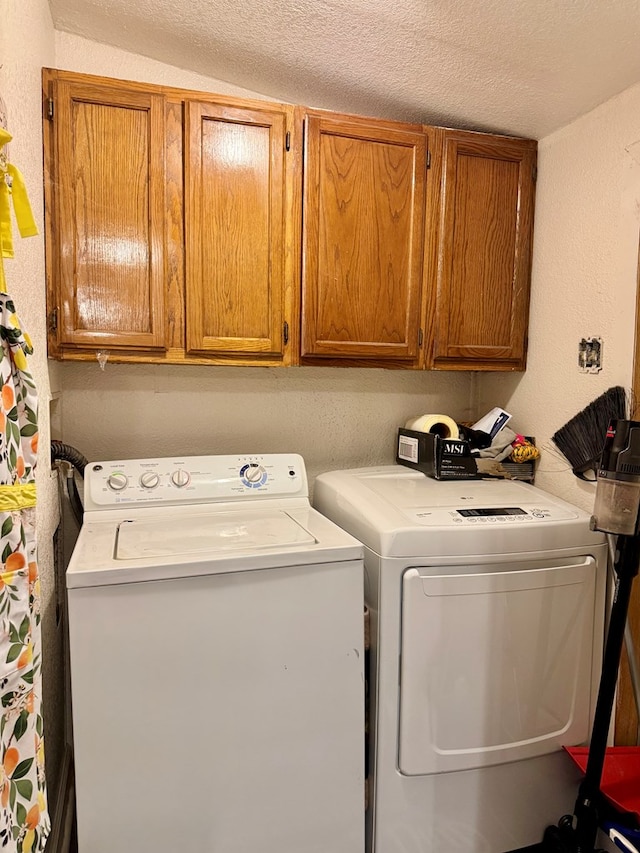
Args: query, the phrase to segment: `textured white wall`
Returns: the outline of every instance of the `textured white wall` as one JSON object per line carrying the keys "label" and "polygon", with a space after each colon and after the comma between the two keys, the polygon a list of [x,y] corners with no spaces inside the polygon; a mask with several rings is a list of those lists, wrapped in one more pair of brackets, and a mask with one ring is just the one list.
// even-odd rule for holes
{"label": "textured white wall", "polygon": [[392,463],[396,429],[411,416],[426,412],[444,412],[462,421],[468,418],[470,377],[374,369],[309,368],[254,368],[191,366],[106,365],[104,372],[97,363],[63,364],[63,430],[65,441],[80,449],[90,460],[188,454],[298,452],[304,457],[311,481],[322,470]]}
{"label": "textured white wall", "polygon": [[35,350],[30,363],[39,391],[39,458],[37,472],[37,526],[39,565],[42,586],[44,710],[49,788],[53,800],[62,746],[62,649],[60,632],[56,628],[54,574],[52,536],[59,520],[56,478],[51,473],[49,458],[49,407],[50,387],[46,354],[46,326],[43,222],[42,161],[41,66],[52,63],[54,52],[54,34],[48,3],[44,0],[30,0],[26,3],[0,0],[0,91],[7,105],[9,128],[14,138],[10,145],[10,158],[24,175],[36,219],[40,229],[40,236],[21,240],[14,227],[15,259],[5,260],[8,288],[24,326],[30,333]]}
{"label": "textured white wall", "polygon": [[[540,143],[534,246],[528,369],[521,377],[484,376],[480,383],[480,400],[485,402],[498,398],[537,439],[544,449],[536,483],[590,511],[593,506],[594,487],[579,482],[550,440],[552,434],[605,390],[618,384],[630,389],[632,379],[640,198],[640,86],[633,87]],[[597,375],[581,374],[576,363],[579,339],[591,336],[603,337],[604,370]]]}
{"label": "textured white wall", "polygon": [[186,88],[248,98],[267,98],[262,95],[222,81],[212,79],[199,74],[169,65],[104,44],[99,43],[65,32],[55,31],[55,67],[59,69],[99,75],[120,79]]}
{"label": "textured white wall", "polygon": [[[442,375],[419,372],[340,368],[243,368],[239,367],[108,365],[103,373],[97,363],[81,364],[64,363],[59,367],[62,390],[62,429],[65,441],[75,446],[90,459],[130,458],[188,453],[192,454],[295,451],[304,456],[311,479],[325,469],[392,462],[395,431],[409,416],[427,412],[443,412],[461,420],[468,418],[472,379],[470,374]],[[56,35],[56,67],[146,82],[170,84],[228,94],[253,95],[237,88],[59,31]]]}

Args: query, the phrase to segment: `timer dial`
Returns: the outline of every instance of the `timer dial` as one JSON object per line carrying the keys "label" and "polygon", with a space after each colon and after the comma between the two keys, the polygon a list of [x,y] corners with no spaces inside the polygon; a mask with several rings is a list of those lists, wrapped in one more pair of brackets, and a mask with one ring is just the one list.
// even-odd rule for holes
{"label": "timer dial", "polygon": [[264,485],[267,480],[267,473],[262,465],[255,463],[248,463],[243,466],[240,471],[240,476],[244,485],[250,488],[257,488]]}

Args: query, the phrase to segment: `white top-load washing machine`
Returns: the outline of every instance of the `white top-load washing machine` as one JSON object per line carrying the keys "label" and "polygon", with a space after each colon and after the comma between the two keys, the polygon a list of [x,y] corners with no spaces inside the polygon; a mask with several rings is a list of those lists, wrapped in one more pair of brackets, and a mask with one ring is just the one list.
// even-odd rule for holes
{"label": "white top-load washing machine", "polygon": [[365,544],[365,598],[371,613],[370,716],[370,764],[373,788],[367,825],[373,853],[503,853],[540,843],[545,826],[573,809],[579,777],[561,747],[587,741],[600,673],[607,551],[604,535],[590,531],[588,514],[526,483],[494,480],[438,481],[400,466],[329,472],[316,478],[313,505]]}
{"label": "white top-load washing machine", "polygon": [[85,470],[85,519],[67,572],[79,853],[362,853],[364,849],[364,765],[363,578],[362,545],[310,507],[304,462],[296,453],[279,455],[187,457],[91,463]]}

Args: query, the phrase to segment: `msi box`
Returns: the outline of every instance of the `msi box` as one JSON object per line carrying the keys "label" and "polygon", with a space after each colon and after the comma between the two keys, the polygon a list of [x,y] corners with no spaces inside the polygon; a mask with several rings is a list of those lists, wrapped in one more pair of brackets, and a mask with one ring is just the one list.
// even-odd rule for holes
{"label": "msi box", "polygon": [[469,442],[462,440],[443,438],[435,434],[399,428],[398,432],[396,454],[396,462],[419,471],[436,479],[475,479],[478,475],[476,460],[471,454]]}

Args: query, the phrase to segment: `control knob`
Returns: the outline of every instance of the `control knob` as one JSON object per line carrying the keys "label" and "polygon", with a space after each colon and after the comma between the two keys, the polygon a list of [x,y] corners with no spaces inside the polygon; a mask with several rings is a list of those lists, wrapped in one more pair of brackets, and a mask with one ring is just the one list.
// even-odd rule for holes
{"label": "control knob", "polygon": [[186,470],[182,469],[178,469],[172,473],[171,478],[172,483],[178,488],[182,488],[188,485],[190,481],[190,475]]}
{"label": "control knob", "polygon": [[243,484],[249,488],[259,488],[267,482],[267,473],[262,465],[255,462],[244,464],[239,472],[240,478]]}
{"label": "control knob", "polygon": [[255,465],[250,465],[245,472],[245,479],[250,483],[255,483],[259,482],[262,477],[264,470],[261,466]]}
{"label": "control knob", "polygon": [[128,484],[128,478],[124,473],[118,472],[114,472],[107,477],[107,484],[110,489],[117,492],[122,491]]}
{"label": "control knob", "polygon": [[159,475],[155,472],[151,471],[147,471],[142,474],[139,481],[141,486],[146,489],[153,489],[157,487],[160,480]]}

